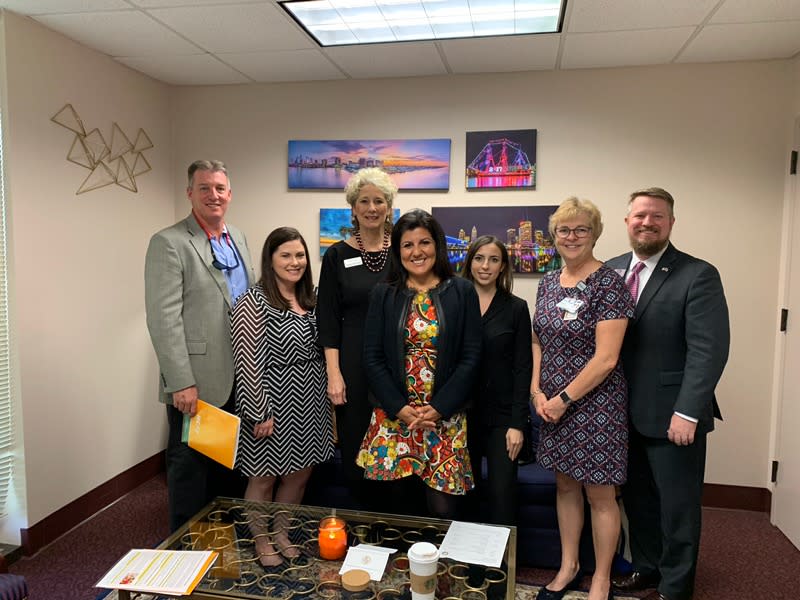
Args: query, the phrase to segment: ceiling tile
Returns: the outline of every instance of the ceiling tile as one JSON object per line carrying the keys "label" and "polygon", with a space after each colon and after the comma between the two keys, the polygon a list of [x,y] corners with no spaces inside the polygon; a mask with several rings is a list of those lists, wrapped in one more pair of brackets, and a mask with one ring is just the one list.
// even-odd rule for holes
{"label": "ceiling tile", "polygon": [[449,40],[439,42],[452,73],[508,72],[532,70],[553,69],[556,61],[559,43],[559,35],[531,35],[529,36],[515,36],[475,39]]}
{"label": "ceiling tile", "polygon": [[313,48],[317,46],[283,12],[268,4],[239,4],[224,6],[182,7],[149,10],[151,14],[177,32],[194,41],[209,52],[247,52]]}
{"label": "ceiling tile", "polygon": [[671,62],[694,31],[694,27],[683,27],[657,30],[570,34],[566,36],[561,62],[561,68],[591,68],[662,64]]}
{"label": "ceiling tile", "polygon": [[419,43],[381,44],[366,46],[350,46],[326,48],[325,53],[348,74],[355,78],[399,77],[447,74],[446,70],[433,42],[421,42]]}
{"label": "ceiling tile", "polygon": [[800,2],[796,0],[760,0],[756,3],[752,0],[727,0],[714,15],[709,23],[740,23],[758,21],[800,20]]}
{"label": "ceiling tile", "polygon": [[568,0],[568,21],[565,31],[572,32],[592,32],[647,29],[648,28],[666,28],[699,25],[717,4],[719,0]]}
{"label": "ceiling tile", "polygon": [[800,20],[783,22],[713,25],[706,26],[683,52],[676,62],[708,62],[789,58],[800,52]]}
{"label": "ceiling tile", "polygon": [[345,75],[324,56],[320,50],[297,50],[269,52],[220,54],[221,59],[257,82],[300,81],[344,79]]}
{"label": "ceiling tile", "polygon": [[139,11],[118,11],[112,12],[79,13],[67,15],[46,15],[33,17],[46,26],[90,47],[112,56],[141,56],[198,53],[198,48]]}
{"label": "ceiling tile", "polygon": [[[145,8],[166,8],[184,6],[199,6],[231,4],[241,4],[244,0],[128,0],[131,4]],[[259,0],[263,3],[267,2],[272,3],[272,0]]]}
{"label": "ceiling tile", "polygon": [[206,85],[250,83],[249,79],[207,53],[198,55],[130,57],[116,59],[121,63],[163,82],[178,85]]}
{"label": "ceiling tile", "polygon": [[122,10],[131,8],[130,4],[122,0],[38,0],[34,2],[30,0],[1,0],[0,8],[5,8],[23,15],[35,15],[53,13],[61,14],[65,13],[98,11],[105,10]]}

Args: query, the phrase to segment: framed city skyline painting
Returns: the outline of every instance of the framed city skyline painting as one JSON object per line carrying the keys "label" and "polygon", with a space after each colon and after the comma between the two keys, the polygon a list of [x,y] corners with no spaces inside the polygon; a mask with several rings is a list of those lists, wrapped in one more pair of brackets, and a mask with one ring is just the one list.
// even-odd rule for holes
{"label": "framed city skyline painting", "polygon": [[502,241],[509,253],[510,263],[515,274],[539,274],[561,268],[561,261],[548,230],[549,217],[558,208],[557,204],[548,206],[432,207],[432,215],[442,226],[445,233],[450,261],[457,273],[462,271],[469,244],[480,235],[494,235]]}
{"label": "framed city skyline painting", "polygon": [[526,129],[524,130],[498,130],[466,133],[466,162],[465,185],[468,190],[516,188],[535,189],[537,172],[536,151],[537,129]]}
{"label": "framed city skyline painting", "polygon": [[[352,212],[351,208],[320,208],[320,233],[319,237],[320,255],[321,259],[329,247],[335,243],[346,239],[352,234],[352,222],[351,220]],[[395,207],[393,210],[393,222],[396,222],[400,215],[400,209]]]}
{"label": "framed city skyline painting", "polygon": [[359,169],[367,167],[379,167],[388,173],[401,190],[449,190],[451,139],[409,139],[405,140],[289,140],[288,145],[288,189],[330,189],[343,190],[349,178]]}

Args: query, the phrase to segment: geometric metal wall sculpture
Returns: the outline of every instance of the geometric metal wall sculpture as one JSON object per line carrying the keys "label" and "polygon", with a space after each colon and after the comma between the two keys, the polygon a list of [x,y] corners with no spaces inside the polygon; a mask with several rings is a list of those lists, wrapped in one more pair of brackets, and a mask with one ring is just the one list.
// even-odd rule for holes
{"label": "geometric metal wall sculpture", "polygon": [[79,187],[75,194],[80,194],[113,184],[133,192],[137,192],[136,177],[150,171],[151,167],[143,152],[154,147],[149,137],[143,129],[139,129],[133,143],[116,122],[112,123],[111,133],[108,143],[97,127],[87,133],[83,122],[71,104],[67,104],[51,118],[51,121],[70,130],[75,134],[70,148],[67,154],[67,160],[91,171]]}

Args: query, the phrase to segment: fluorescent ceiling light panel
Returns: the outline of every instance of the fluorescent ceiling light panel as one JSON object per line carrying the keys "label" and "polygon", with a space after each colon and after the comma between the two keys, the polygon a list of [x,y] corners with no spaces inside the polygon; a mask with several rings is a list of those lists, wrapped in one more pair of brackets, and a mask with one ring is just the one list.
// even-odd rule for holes
{"label": "fluorescent ceiling light panel", "polygon": [[411,2],[404,0],[400,0],[396,2],[387,1],[379,1],[376,3],[382,13],[387,20],[416,19],[427,20],[428,16],[421,1]]}
{"label": "fluorescent ceiling light panel", "polygon": [[392,29],[397,40],[402,41],[410,41],[429,40],[434,37],[433,31],[428,20],[410,20],[396,21],[392,23]]}
{"label": "fluorescent ceiling light panel", "polygon": [[323,46],[347,45],[360,43],[356,37],[350,29],[334,26],[322,26],[316,29],[316,35],[319,43]]}
{"label": "fluorescent ceiling light panel", "polygon": [[565,8],[566,0],[279,0],[279,4],[322,46],[328,46],[393,42],[560,32]]}

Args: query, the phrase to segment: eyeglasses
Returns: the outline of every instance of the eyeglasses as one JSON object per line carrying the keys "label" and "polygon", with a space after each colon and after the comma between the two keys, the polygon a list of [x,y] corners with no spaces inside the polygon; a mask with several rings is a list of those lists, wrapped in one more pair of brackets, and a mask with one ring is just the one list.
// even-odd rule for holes
{"label": "eyeglasses", "polygon": [[568,238],[570,234],[574,233],[577,238],[584,238],[588,236],[592,229],[591,227],[584,226],[580,226],[573,228],[565,227],[559,227],[555,229],[556,236],[563,239]]}
{"label": "eyeglasses", "polygon": [[209,241],[212,257],[212,265],[217,269],[223,271],[236,269],[240,264],[238,253],[235,248],[231,243],[229,235],[225,232],[224,236],[229,246],[234,250],[233,254],[235,263],[232,265],[219,260],[214,251],[213,245],[209,237]]}

